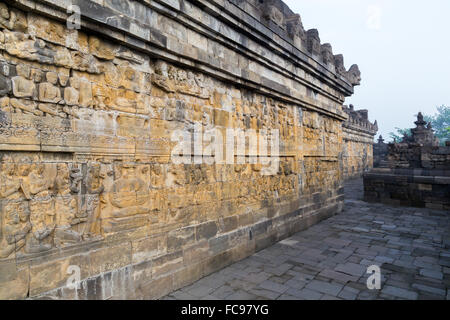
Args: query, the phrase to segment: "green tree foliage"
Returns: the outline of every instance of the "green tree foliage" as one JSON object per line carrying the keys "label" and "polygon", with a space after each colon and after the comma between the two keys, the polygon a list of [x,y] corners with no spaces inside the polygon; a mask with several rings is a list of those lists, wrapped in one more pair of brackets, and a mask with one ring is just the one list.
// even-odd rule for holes
{"label": "green tree foliage", "polygon": [[403,129],[396,127],[395,130],[397,131],[393,132],[390,132],[389,135],[391,142],[398,142],[402,141],[404,136],[407,135],[407,136],[411,136],[411,129]]}
{"label": "green tree foliage", "polygon": [[436,137],[438,137],[441,143],[444,144],[446,140],[450,140],[450,106],[446,106],[442,105],[443,106],[437,107],[437,113],[433,116],[424,116],[424,120],[431,123],[433,128],[435,132]]}

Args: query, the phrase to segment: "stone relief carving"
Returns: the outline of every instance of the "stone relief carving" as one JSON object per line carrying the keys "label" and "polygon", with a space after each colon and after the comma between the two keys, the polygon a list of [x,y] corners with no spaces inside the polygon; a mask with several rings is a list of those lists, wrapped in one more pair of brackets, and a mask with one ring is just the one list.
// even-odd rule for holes
{"label": "stone relief carving", "polygon": [[26,202],[16,201],[3,202],[2,209],[2,231],[0,234],[2,237],[0,243],[0,258],[7,258],[12,254],[22,249],[25,245],[26,238],[32,227],[29,220],[30,212]]}
{"label": "stone relief carving", "polygon": [[77,190],[72,185],[74,180],[71,176],[70,171],[67,164],[62,163],[57,165],[57,174],[54,185],[55,191],[55,210],[57,214],[57,220],[56,222],[57,226],[55,232],[55,242],[58,246],[62,246],[66,243],[72,243],[81,241],[81,235],[76,231],[71,228],[78,223],[79,219],[77,218],[78,208],[76,199],[72,196],[73,190]]}
{"label": "stone relief carving", "polygon": [[86,222],[83,226],[82,233],[85,237],[91,237],[100,231],[99,225],[100,206],[99,208],[100,200],[100,196],[105,190],[103,183],[104,176],[101,172],[101,168],[100,164],[96,163],[89,166],[85,180],[86,191],[87,191],[85,202],[85,209]]}
{"label": "stone relief carving", "polygon": [[20,189],[22,184],[22,180],[16,175],[16,166],[12,161],[12,157],[4,156],[1,165],[0,178],[1,176],[0,185],[0,196],[2,199],[15,200],[21,198]]}
{"label": "stone relief carving", "polygon": [[131,164],[122,164],[120,177],[114,181],[110,193],[109,192],[110,201],[114,208],[112,215],[117,218],[130,216],[138,214],[144,214],[149,213],[149,207],[145,205],[149,199],[149,190],[147,184],[136,174],[136,166]]}
{"label": "stone relief carving", "polygon": [[46,75],[46,82],[40,83],[39,88],[39,98],[41,101],[48,102],[57,103],[61,101],[61,93],[60,89],[56,86],[58,79],[58,75],[54,72],[47,72]]}
{"label": "stone relief carving", "polygon": [[184,70],[173,66],[168,67],[167,63],[160,60],[155,63],[155,73],[152,74],[152,83],[163,90],[168,93],[174,93],[178,92],[184,94],[197,97],[203,99],[209,99],[210,94],[205,86],[205,81],[202,74]]}
{"label": "stone relief carving", "polygon": [[158,60],[160,61],[157,61],[154,67],[155,71],[152,75],[152,83],[165,91],[169,93],[171,93],[175,92],[174,83],[170,81],[169,80],[168,65],[164,61]]}
{"label": "stone relief carving", "polygon": [[2,28],[13,29],[17,19],[16,14],[11,11],[11,13],[5,3],[0,3],[0,25]]}
{"label": "stone relief carving", "polygon": [[[43,162],[38,154],[27,154],[23,156],[16,153],[13,157],[6,153],[0,158],[0,206],[1,210],[0,241],[0,259],[9,258],[15,253],[21,255],[32,254],[44,252],[56,247],[61,247],[101,238],[102,232],[100,214],[100,206],[105,188],[103,183],[104,175],[101,163],[64,163]],[[138,198],[137,203],[141,204],[147,202],[147,195]],[[146,188],[137,188],[145,193]]]}

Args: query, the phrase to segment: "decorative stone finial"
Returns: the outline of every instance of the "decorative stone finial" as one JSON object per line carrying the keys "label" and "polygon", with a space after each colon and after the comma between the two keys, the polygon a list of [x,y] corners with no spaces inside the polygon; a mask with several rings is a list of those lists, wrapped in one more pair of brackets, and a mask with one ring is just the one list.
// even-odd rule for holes
{"label": "decorative stone finial", "polygon": [[[285,37],[290,39],[293,45],[308,55],[312,56],[317,62],[321,62],[331,71],[344,78],[352,87],[360,85],[361,79],[361,73],[357,65],[353,65],[347,70],[344,65],[344,60],[343,55],[333,55],[331,44],[325,44],[321,45],[318,29],[311,29],[305,32],[300,15],[295,13],[281,0],[253,0],[251,1],[259,10],[261,15],[261,19],[264,24],[270,28],[274,28],[273,31]],[[250,0],[240,0],[237,2],[246,1]]]}
{"label": "decorative stone finial", "polygon": [[273,23],[282,29],[285,30],[287,29],[286,25],[285,16],[278,6],[276,5],[276,1],[267,1],[264,3],[263,12],[263,18],[264,18],[268,21]]}
{"label": "decorative stone finial", "polygon": [[407,141],[409,142],[424,145],[428,145],[435,146],[439,145],[439,139],[436,138],[432,129],[431,123],[427,123],[424,119],[423,113],[419,112],[417,116],[417,121],[415,121],[416,128],[411,129],[412,137]]}
{"label": "decorative stone finial", "polygon": [[424,121],[424,118],[421,112],[419,112],[417,116],[417,121],[415,123],[418,128],[421,127],[423,127],[428,123]]}
{"label": "decorative stone finial", "polygon": [[361,79],[361,73],[359,69],[358,65],[354,64],[355,65],[352,65],[347,73],[347,75],[346,77],[353,86],[357,86],[360,85]]}
{"label": "decorative stone finial", "polygon": [[290,38],[293,39],[295,45],[299,48],[307,47],[306,46],[307,36],[302,24],[301,17],[299,14],[295,14],[291,16],[286,18],[287,31]]}
{"label": "decorative stone finial", "polygon": [[310,53],[314,56],[317,56],[321,54],[321,50],[319,33],[317,29],[311,29],[307,31],[307,48]]}
{"label": "decorative stone finial", "polygon": [[333,63],[334,61],[333,53],[331,44],[327,43],[322,45],[321,46],[321,52],[322,58],[324,63],[328,65],[329,63]]}
{"label": "decorative stone finial", "polygon": [[335,67],[336,71],[339,75],[344,76],[346,72],[344,64],[344,58],[342,54],[337,54],[339,55],[334,55],[334,59]]}

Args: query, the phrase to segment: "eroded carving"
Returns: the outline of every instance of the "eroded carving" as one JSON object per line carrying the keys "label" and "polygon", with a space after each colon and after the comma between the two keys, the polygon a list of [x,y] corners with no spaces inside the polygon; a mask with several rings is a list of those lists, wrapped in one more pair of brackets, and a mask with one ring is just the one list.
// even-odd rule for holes
{"label": "eroded carving", "polygon": [[17,18],[15,12],[11,11],[11,13],[5,3],[0,3],[0,27],[5,28],[12,30],[16,22]]}
{"label": "eroded carving", "polygon": [[100,199],[105,189],[103,183],[104,174],[102,172],[100,163],[75,164],[61,163],[43,163],[38,154],[18,155],[15,159],[6,153],[1,159],[0,168],[0,203],[2,210],[2,231],[0,240],[3,244],[0,253],[0,258],[7,258],[15,254],[34,254],[44,252],[56,247],[62,247],[100,238],[102,233],[100,214]]}
{"label": "eroded carving", "polygon": [[124,217],[139,214],[149,213],[149,207],[144,205],[148,201],[149,195],[148,187],[144,181],[136,175],[136,168],[134,165],[124,164],[121,169],[121,173],[120,178],[115,181],[110,192],[110,202],[115,208],[113,212],[113,217]]}
{"label": "eroded carving", "polygon": [[320,55],[321,53],[321,47],[319,33],[317,29],[311,29],[307,31],[307,50],[314,56]]}

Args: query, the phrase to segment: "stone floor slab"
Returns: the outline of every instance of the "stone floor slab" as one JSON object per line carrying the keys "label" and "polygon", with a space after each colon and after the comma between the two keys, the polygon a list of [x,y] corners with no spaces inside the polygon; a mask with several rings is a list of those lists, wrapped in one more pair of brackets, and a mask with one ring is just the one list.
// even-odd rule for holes
{"label": "stone floor slab", "polygon": [[[272,299],[287,300],[291,299],[306,300],[332,299],[361,300],[384,299],[450,299],[450,250],[445,241],[449,240],[450,213],[428,209],[401,207],[393,207],[375,203],[362,202],[362,180],[355,180],[347,183],[345,187],[345,208],[342,213],[319,223],[245,259],[208,276],[189,286],[172,293],[162,299]],[[377,264],[381,269],[381,290],[368,290],[366,283],[368,278],[367,267]]]}

